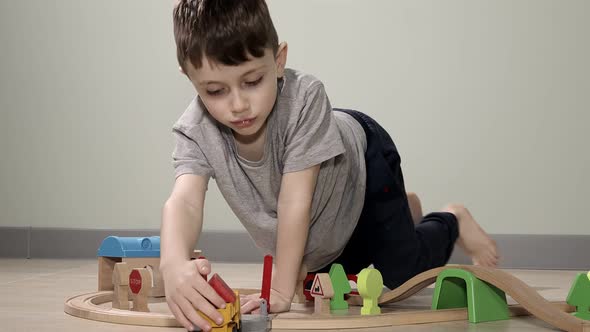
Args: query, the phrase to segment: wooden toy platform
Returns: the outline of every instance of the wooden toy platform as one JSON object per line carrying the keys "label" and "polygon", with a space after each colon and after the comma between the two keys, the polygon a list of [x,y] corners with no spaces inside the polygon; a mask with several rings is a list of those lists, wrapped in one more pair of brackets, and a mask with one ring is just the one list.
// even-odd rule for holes
{"label": "wooden toy platform", "polygon": [[[552,303],[546,300],[535,290],[519,279],[504,271],[473,266],[450,265],[425,272],[413,278],[398,288],[382,295],[379,301],[382,305],[382,314],[374,316],[360,316],[360,306],[352,306],[346,313],[327,316],[313,316],[313,304],[301,305],[293,305],[291,312],[273,315],[272,326],[273,330],[298,329],[345,329],[377,327],[462,320],[467,320],[468,314],[466,309],[451,309],[434,311],[424,308],[401,307],[394,303],[408,298],[432,284],[441,271],[448,268],[460,268],[471,272],[477,277],[501,289],[520,304],[509,306],[510,316],[532,315],[562,330],[580,332],[590,332],[590,322],[578,319],[568,314],[575,309],[564,302]],[[76,296],[67,300],[64,309],[67,314],[83,318],[114,323],[155,326],[180,326],[168,310],[167,305],[163,299],[156,299],[149,305],[151,313],[143,313],[111,308],[112,291],[103,291]],[[349,298],[350,304],[359,304],[359,298]],[[243,294],[258,290],[239,290]]]}

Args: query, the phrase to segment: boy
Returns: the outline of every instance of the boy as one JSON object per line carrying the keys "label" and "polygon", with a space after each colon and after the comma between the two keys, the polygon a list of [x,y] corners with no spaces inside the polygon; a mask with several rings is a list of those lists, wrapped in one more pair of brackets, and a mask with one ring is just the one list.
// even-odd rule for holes
{"label": "boy", "polygon": [[[174,126],[176,145],[173,155],[176,177],[174,188],[164,207],[161,233],[162,249],[161,269],[164,279],[168,304],[179,322],[189,330],[197,326],[207,331],[211,328],[195,311],[195,307],[214,320],[222,319],[213,306],[224,307],[224,302],[199,275],[209,273],[207,261],[190,262],[189,255],[201,231],[204,199],[209,178],[214,177],[225,199],[260,248],[276,257],[271,294],[271,313],[289,310],[300,268],[303,263],[311,271],[325,271],[334,261],[343,264],[347,273],[356,273],[372,263],[381,271],[386,286],[393,289],[421,271],[446,264],[456,241],[480,265],[495,266],[498,260],[494,243],[461,205],[450,205],[443,211],[425,216],[418,225],[414,226],[403,182],[398,153],[388,134],[371,118],[359,112],[332,109],[321,82],[314,77],[285,67],[288,49],[286,43],[280,43],[264,0],[180,0],[174,10],[174,31],[180,68],[193,84],[198,95]],[[247,298],[241,310],[248,313],[256,308],[256,296]]]}

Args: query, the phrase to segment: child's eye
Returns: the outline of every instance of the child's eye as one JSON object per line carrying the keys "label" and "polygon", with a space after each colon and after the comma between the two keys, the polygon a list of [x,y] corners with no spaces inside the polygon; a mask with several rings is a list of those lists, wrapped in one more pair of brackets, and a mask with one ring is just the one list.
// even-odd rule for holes
{"label": "child's eye", "polygon": [[221,94],[223,91],[223,89],[219,89],[217,90],[213,90],[215,91],[208,90],[206,91],[208,95],[212,96],[216,96]]}
{"label": "child's eye", "polygon": [[249,81],[245,82],[247,84],[245,85],[251,86],[255,86],[257,85],[262,81],[263,77],[262,75],[261,77],[253,81]]}

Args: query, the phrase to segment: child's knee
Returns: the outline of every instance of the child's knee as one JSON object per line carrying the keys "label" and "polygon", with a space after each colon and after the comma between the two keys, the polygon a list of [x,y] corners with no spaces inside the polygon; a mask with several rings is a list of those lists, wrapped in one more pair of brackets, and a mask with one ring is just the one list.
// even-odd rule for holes
{"label": "child's knee", "polygon": [[462,204],[456,203],[453,203],[449,204],[443,208],[443,212],[448,212],[452,213],[456,216],[458,216],[464,214],[466,211],[467,213],[467,208]]}

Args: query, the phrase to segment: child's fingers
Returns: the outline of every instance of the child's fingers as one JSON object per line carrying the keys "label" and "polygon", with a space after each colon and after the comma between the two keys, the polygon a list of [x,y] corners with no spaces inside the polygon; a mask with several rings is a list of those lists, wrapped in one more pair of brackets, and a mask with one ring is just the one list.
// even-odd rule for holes
{"label": "child's fingers", "polygon": [[241,311],[243,314],[247,314],[252,312],[256,309],[258,309],[260,305],[259,301],[251,300],[247,302],[242,306],[241,307]]}
{"label": "child's fingers", "polygon": [[177,304],[172,301],[168,301],[168,305],[172,313],[176,319],[183,327],[189,331],[193,331],[193,325],[178,306]]}
{"label": "child's fingers", "polygon": [[[217,322],[223,321],[223,317],[209,301],[203,297],[205,295],[199,294],[198,290],[193,290],[185,293],[188,294],[184,294],[189,303],[193,307],[197,309],[210,318],[214,321]],[[196,315],[190,315],[190,313],[184,312],[190,320],[194,322],[193,317],[200,316]],[[224,305],[226,303],[221,300]],[[195,311],[194,309],[191,311]]]}
{"label": "child's fingers", "polygon": [[205,284],[197,285],[193,285],[193,288],[199,293],[207,300],[216,307],[219,308],[224,308],[226,304],[225,300],[206,282],[203,279],[202,282]]}
{"label": "child's fingers", "polygon": [[[193,278],[190,283],[190,286],[195,290],[197,294],[199,294],[210,302],[215,306],[219,308],[225,307],[225,302],[223,298],[212,288],[204,278]],[[198,298],[190,298],[191,302],[194,300],[199,300]],[[191,289],[188,292],[189,294],[194,293]],[[198,263],[196,266],[198,267]]]}
{"label": "child's fingers", "polygon": [[240,294],[240,300],[242,303],[246,303],[247,302],[254,299],[259,299],[260,297],[260,293],[256,293],[258,294]]}
{"label": "child's fingers", "polygon": [[[177,304],[184,314],[192,324],[192,325],[201,329],[204,331],[209,331],[211,328],[210,324],[201,316],[197,313],[197,309],[202,312],[211,318],[215,321],[220,318],[223,319],[222,317],[216,317],[214,318],[208,315],[208,312],[210,312],[203,303],[204,301],[198,304],[191,303],[189,299],[182,298]],[[212,307],[211,305],[207,303],[208,307]],[[221,316],[216,310],[214,311]]]}
{"label": "child's fingers", "polygon": [[197,259],[194,261],[197,267],[197,271],[202,275],[208,275],[211,271],[211,267],[210,262],[206,259]]}

